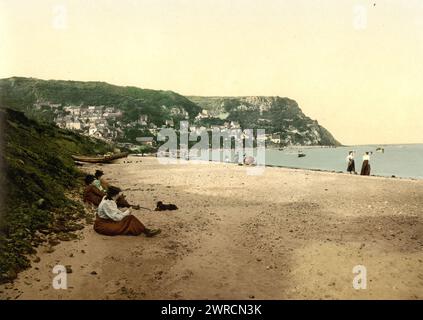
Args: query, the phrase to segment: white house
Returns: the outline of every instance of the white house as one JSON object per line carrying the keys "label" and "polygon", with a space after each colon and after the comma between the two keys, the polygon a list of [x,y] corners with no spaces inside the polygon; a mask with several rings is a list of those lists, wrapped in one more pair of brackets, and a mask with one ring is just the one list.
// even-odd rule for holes
{"label": "white house", "polygon": [[92,136],[97,132],[98,132],[98,129],[94,126],[90,126],[89,130],[88,128],[88,133],[91,137]]}
{"label": "white house", "polygon": [[174,122],[171,118],[170,120],[165,120],[165,125],[168,126],[173,127],[174,126]]}
{"label": "white house", "polygon": [[66,121],[66,123],[65,128],[73,130],[81,130],[81,122],[78,120],[75,120],[71,121]]}

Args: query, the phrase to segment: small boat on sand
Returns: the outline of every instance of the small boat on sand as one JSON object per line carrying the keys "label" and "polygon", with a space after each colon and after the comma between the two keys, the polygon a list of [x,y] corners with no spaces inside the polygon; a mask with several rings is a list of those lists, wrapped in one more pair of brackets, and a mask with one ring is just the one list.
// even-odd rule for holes
{"label": "small boat on sand", "polygon": [[73,160],[76,161],[80,162],[97,163],[108,163],[118,159],[127,157],[129,153],[123,152],[125,153],[120,153],[112,154],[101,156],[86,156],[72,155]]}

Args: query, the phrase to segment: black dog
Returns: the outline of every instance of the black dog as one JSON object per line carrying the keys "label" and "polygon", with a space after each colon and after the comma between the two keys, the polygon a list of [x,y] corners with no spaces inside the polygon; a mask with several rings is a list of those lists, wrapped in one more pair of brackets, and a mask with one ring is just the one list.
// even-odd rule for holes
{"label": "black dog", "polygon": [[179,208],[176,205],[172,204],[164,204],[162,203],[164,202],[161,201],[157,202],[157,208],[156,206],[155,211],[159,211],[172,210],[176,210]]}

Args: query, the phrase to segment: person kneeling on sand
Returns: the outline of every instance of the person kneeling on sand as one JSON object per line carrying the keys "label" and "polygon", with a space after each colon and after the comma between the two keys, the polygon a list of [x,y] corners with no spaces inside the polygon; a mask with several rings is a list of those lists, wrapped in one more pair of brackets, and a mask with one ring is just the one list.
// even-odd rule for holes
{"label": "person kneeling on sand", "polygon": [[143,233],[148,237],[154,236],[160,233],[161,229],[155,229],[155,230],[146,228],[136,217],[132,215],[129,208],[123,212],[118,209],[116,201],[121,190],[116,187],[110,186],[108,189],[107,194],[102,200],[97,211],[97,216],[94,225],[94,229],[97,233],[110,236],[123,235],[131,235],[136,236]]}

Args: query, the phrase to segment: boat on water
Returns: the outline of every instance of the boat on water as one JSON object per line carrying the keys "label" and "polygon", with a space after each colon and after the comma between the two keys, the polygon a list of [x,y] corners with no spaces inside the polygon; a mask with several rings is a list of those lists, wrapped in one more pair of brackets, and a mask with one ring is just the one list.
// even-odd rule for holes
{"label": "boat on water", "polygon": [[299,158],[306,157],[306,154],[301,151],[300,152],[299,150],[298,155]]}
{"label": "boat on water", "polygon": [[108,163],[118,159],[127,157],[129,153],[125,152],[124,153],[108,154],[101,156],[86,156],[72,155],[72,158],[74,161],[92,163]]}
{"label": "boat on water", "polygon": [[385,149],[381,147],[377,147],[379,148],[376,148],[376,152],[383,153],[384,153]]}

